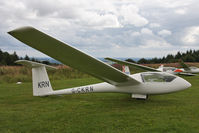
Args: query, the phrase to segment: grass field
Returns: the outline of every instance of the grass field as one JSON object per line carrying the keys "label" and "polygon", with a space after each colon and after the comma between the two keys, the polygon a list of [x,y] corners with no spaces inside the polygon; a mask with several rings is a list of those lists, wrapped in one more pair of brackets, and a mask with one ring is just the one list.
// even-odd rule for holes
{"label": "grass field", "polygon": [[[18,85],[14,83],[0,83],[0,133],[9,132],[57,132],[89,133],[94,132],[100,133],[103,132],[111,133],[124,132],[144,132],[148,133],[150,132],[165,133],[169,132],[173,133],[195,133],[199,132],[199,76],[187,77],[185,78],[192,83],[192,87],[184,91],[176,93],[164,95],[151,95],[147,101],[131,99],[130,94],[108,93],[99,93],[83,94],[59,96],[39,97],[32,97],[32,84],[29,82]],[[52,81],[52,86],[57,87],[54,89],[60,89],[82,85],[100,82],[99,80],[92,78],[85,78],[79,79],[58,80]]]}
{"label": "grass field", "polygon": [[[0,84],[3,83],[15,83],[19,81],[24,82],[31,82],[31,69],[24,66],[0,66]],[[92,76],[90,76],[77,70],[76,70],[64,65],[60,65],[56,66],[59,69],[55,70],[48,70],[49,77],[53,80],[60,80],[64,79],[65,80],[77,78],[88,78]],[[134,67],[130,67],[131,72],[132,74],[140,72],[142,72],[144,71]],[[180,63],[171,63],[167,64],[163,64],[165,66],[180,67],[179,64]],[[144,65],[155,68],[158,68],[161,64],[144,64]],[[188,64],[190,66],[194,66],[199,67],[199,63],[185,63]],[[116,65],[118,69],[122,69],[120,65]]]}

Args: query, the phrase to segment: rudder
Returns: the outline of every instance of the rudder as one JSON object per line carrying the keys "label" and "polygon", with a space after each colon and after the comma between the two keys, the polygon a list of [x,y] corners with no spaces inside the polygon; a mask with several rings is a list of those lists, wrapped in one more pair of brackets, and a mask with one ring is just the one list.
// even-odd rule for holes
{"label": "rudder", "polygon": [[33,96],[44,96],[48,95],[48,93],[53,91],[49,78],[47,73],[46,68],[51,69],[56,69],[56,68],[51,66],[35,62],[24,60],[19,60],[17,61],[16,62],[16,63],[24,65],[32,68],[32,75],[33,91]]}
{"label": "rudder", "polygon": [[42,67],[33,67],[32,69],[32,73],[33,89],[33,96],[43,96],[47,95],[48,92],[52,92],[53,90],[49,79],[48,76],[45,66],[40,66]]}

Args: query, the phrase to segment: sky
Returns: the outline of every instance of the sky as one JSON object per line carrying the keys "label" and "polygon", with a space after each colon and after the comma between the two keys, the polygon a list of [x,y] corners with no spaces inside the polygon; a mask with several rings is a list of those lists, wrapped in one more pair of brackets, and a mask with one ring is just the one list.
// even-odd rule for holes
{"label": "sky", "polygon": [[168,54],[175,54],[179,51],[183,52],[192,49],[199,50],[199,1],[197,0],[117,0],[102,0],[98,1],[94,0],[34,0],[0,0],[0,49],[12,53],[16,51],[19,56],[25,56],[26,54],[31,57],[47,57],[40,52],[29,47],[7,34],[8,31],[24,26],[32,26],[54,37],[95,57],[133,57],[137,58],[156,57],[162,57]]}

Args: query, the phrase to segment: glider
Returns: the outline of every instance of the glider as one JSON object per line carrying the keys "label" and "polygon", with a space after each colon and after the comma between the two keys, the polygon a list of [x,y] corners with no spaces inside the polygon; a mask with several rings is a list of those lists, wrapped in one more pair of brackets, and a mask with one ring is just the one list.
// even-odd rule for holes
{"label": "glider", "polygon": [[181,71],[183,71],[185,73],[189,73],[194,75],[198,73],[199,73],[199,68],[197,67],[192,66],[190,67],[187,65],[181,60],[180,62],[179,62],[182,67]]}
{"label": "glider", "polygon": [[190,67],[193,69],[191,70],[192,69],[186,70],[182,68],[169,67],[165,67],[162,65],[158,68],[156,69],[158,70],[169,73],[177,75],[176,74],[187,76],[195,76],[197,75],[193,73],[195,72],[196,74],[198,70],[199,73],[199,67],[198,69],[195,67]]}
{"label": "glider", "polygon": [[190,83],[182,78],[168,73],[162,72],[144,72],[131,75],[125,73],[85,53],[75,48],[52,37],[32,27],[22,27],[9,32],[8,33],[20,41],[33,48],[38,50],[47,55],[59,61],[64,64],[84,72],[93,76],[105,82],[95,84],[77,87],[67,89],[59,90],[53,90],[48,77],[46,70],[46,68],[51,68],[53,67],[39,63],[23,60],[16,61],[19,63],[27,65],[32,67],[33,93],[34,96],[40,96],[57,95],[82,93],[99,92],[111,92],[128,93],[132,94],[132,98],[147,99],[148,95],[153,94],[161,94],[174,92],[186,89],[192,85]]}

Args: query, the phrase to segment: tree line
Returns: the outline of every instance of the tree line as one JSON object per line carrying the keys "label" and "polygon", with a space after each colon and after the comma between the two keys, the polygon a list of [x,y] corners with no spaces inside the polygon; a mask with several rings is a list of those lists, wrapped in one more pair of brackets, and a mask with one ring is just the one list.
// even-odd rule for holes
{"label": "tree line", "polygon": [[19,57],[16,53],[15,51],[13,54],[9,54],[8,52],[3,52],[0,48],[0,65],[2,66],[6,65],[11,66],[19,65],[20,64],[16,64],[15,61],[20,60],[26,60],[33,61],[41,63],[48,64],[48,65],[51,64],[49,61],[38,61],[38,60],[34,58],[30,58],[27,54],[25,57]]}
{"label": "tree line", "polygon": [[[141,59],[136,62],[135,61],[131,59],[127,59],[126,61],[133,62],[141,64],[147,64],[164,63],[172,63],[179,62],[179,60],[181,60],[185,62],[199,62],[199,50],[187,50],[187,51],[183,53],[181,52],[177,52],[177,54],[173,55],[172,54],[168,54],[168,55],[161,58],[157,58],[157,57],[150,59],[141,58]],[[23,58],[24,57],[19,57],[15,52],[12,54],[7,53],[9,52],[4,52],[0,50],[0,65],[18,65],[14,62],[17,60],[22,59],[27,60],[34,61],[46,64],[53,64],[48,61],[42,61],[42,62],[35,59],[36,58],[31,58],[27,55]]]}
{"label": "tree line", "polygon": [[187,51],[183,53],[181,52],[177,52],[177,54],[173,55],[172,54],[168,54],[168,55],[161,58],[157,58],[157,57],[149,59],[143,58],[139,59],[137,62],[132,59],[128,58],[130,59],[126,59],[126,61],[140,64],[149,64],[164,63],[175,63],[180,61],[187,62],[199,62],[199,50],[187,50]]}
{"label": "tree line", "polygon": [[187,50],[187,51],[183,53],[181,52],[177,52],[177,54],[173,55],[172,54],[168,54],[168,55],[161,58],[157,58],[157,57],[150,59],[141,58],[141,59],[136,62],[135,61],[131,59],[127,59],[126,61],[132,62],[140,64],[149,64],[164,63],[172,63],[179,62],[179,60],[181,60],[185,62],[199,62],[199,50]]}

